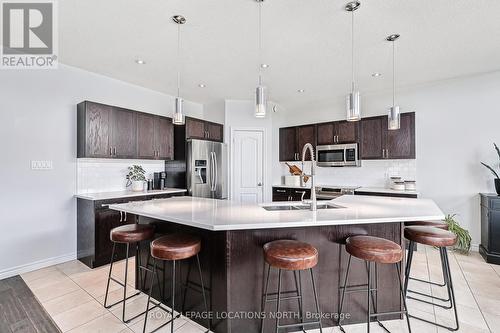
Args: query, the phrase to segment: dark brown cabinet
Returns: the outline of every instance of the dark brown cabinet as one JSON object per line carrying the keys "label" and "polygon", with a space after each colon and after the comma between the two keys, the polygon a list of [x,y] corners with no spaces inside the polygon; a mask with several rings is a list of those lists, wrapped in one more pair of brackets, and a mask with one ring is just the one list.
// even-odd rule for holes
{"label": "dark brown cabinet", "polygon": [[382,116],[361,119],[361,132],[360,153],[361,159],[414,159],[416,155],[415,150],[415,113],[405,113],[401,114],[401,128],[398,130],[388,130],[388,125],[387,116]]}
{"label": "dark brown cabinet", "polygon": [[[297,161],[301,160],[302,149],[306,143],[311,143],[315,148],[316,144],[316,125],[305,125],[294,127],[280,128],[279,137],[280,146],[279,147],[279,153],[280,161]],[[310,157],[309,153],[306,154],[306,159],[309,159]]]}
{"label": "dark brown cabinet", "polygon": [[334,144],[334,122],[331,122],[327,123],[322,123],[317,125],[317,144],[320,145],[329,145]]}
{"label": "dark brown cabinet", "polygon": [[174,138],[173,125],[170,118],[147,114],[139,113],[137,116],[137,142],[138,158],[143,159],[155,159],[168,160],[173,159],[173,148]]}
{"label": "dark brown cabinet", "polygon": [[273,187],[273,196],[272,198],[273,202],[282,201],[302,201],[302,195],[304,195],[304,199],[310,199],[311,195],[311,190],[309,189],[294,188],[280,187]]}
{"label": "dark brown cabinet", "polygon": [[85,101],[77,105],[77,158],[121,158],[158,159],[167,160],[173,158],[174,131],[171,118],[159,116],[93,102]]}
{"label": "dark brown cabinet", "polygon": [[359,130],[359,122],[338,121],[336,122],[322,123],[317,125],[317,145],[327,145],[358,142]]}
{"label": "dark brown cabinet", "polygon": [[136,128],[137,124],[137,114],[136,112],[120,108],[113,107],[112,114],[111,129],[111,148],[113,157],[118,158],[135,158],[137,155],[137,132]]}
{"label": "dark brown cabinet", "polygon": [[500,264],[500,197],[495,194],[487,194],[481,193],[480,196],[481,222],[481,243],[479,246],[479,252],[487,263]]}
{"label": "dark brown cabinet", "polygon": [[290,127],[286,128],[279,128],[279,157],[280,161],[293,161],[298,160],[297,144],[296,131],[296,127]]}
{"label": "dark brown cabinet", "polygon": [[361,138],[359,146],[361,159],[384,159],[384,150],[383,133],[387,126],[387,122],[386,117],[382,116],[376,117],[363,118],[361,121]]}
{"label": "dark brown cabinet", "polygon": [[84,102],[79,104],[78,105],[77,121],[78,123],[77,131],[78,139],[78,157],[93,157],[97,158],[106,157],[110,157],[112,153],[111,146],[111,131],[112,107],[110,106],[88,102]]}
{"label": "dark brown cabinet", "polygon": [[223,125],[216,123],[206,121],[199,119],[188,117],[186,117],[185,130],[187,139],[195,139],[210,140],[219,142],[223,142]]}

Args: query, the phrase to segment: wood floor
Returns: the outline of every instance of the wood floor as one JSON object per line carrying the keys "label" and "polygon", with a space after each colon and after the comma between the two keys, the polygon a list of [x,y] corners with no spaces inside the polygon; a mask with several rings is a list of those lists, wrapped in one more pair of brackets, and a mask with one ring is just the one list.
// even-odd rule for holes
{"label": "wood floor", "polygon": [[20,276],[16,276],[4,280],[0,280],[0,333],[34,333],[38,332],[49,333],[58,333],[60,331],[54,323],[51,318],[37,300],[29,288]]}

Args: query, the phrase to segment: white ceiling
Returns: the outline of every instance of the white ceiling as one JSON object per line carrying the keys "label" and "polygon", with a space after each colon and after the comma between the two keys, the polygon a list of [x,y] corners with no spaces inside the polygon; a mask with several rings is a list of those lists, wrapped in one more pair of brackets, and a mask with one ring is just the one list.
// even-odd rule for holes
{"label": "white ceiling", "polygon": [[[257,48],[258,6],[255,0],[66,0],[59,1],[60,61],[64,63],[169,94],[176,94],[176,59],[177,27],[169,18],[175,14],[183,14],[188,20],[182,31],[183,47],[181,95],[187,99],[202,103],[210,103],[222,99],[252,99],[257,80],[258,57]],[[477,73],[500,70],[500,1],[481,0],[361,0],[363,6],[356,12],[357,58],[357,78],[362,94],[391,88],[391,44],[385,41],[385,36],[398,32],[402,36],[397,43],[397,67],[398,85],[405,86]],[[272,66],[264,71],[264,83],[269,87],[271,99],[288,108],[298,107],[313,103],[325,103],[345,94],[350,88],[350,15],[343,10],[346,0],[265,0],[263,10],[264,38],[264,62]],[[134,60],[138,58],[145,59],[147,65],[137,65]],[[376,79],[370,75],[378,71],[384,75]],[[198,87],[199,82],[207,85],[204,89]],[[297,89],[305,89],[305,93],[299,94]]]}

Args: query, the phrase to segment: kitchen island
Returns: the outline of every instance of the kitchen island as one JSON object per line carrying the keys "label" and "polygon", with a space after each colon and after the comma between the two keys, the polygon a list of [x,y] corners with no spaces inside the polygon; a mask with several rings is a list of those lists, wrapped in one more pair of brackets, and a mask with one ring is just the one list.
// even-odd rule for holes
{"label": "kitchen island", "polygon": [[[179,231],[197,233],[202,239],[203,244],[200,255],[207,287],[214,332],[260,332],[260,320],[255,318],[255,314],[261,311],[261,299],[264,281],[264,262],[261,248],[267,242],[279,239],[294,239],[308,242],[319,250],[319,261],[315,270],[321,311],[324,315],[324,327],[335,326],[339,299],[341,280],[345,273],[347,255],[342,244],[348,236],[363,234],[386,238],[403,246],[402,222],[426,220],[442,220],[445,216],[432,200],[420,199],[390,198],[346,195],[328,202],[331,207],[313,212],[302,208],[299,203],[277,203],[262,205],[236,203],[231,201],[186,197],[112,205],[110,208],[139,216],[138,223],[154,223],[159,234]],[[393,311],[401,308],[398,286],[393,265],[379,265],[377,282],[378,290],[377,303],[378,311]],[[364,322],[366,314],[366,293],[351,293],[346,299],[344,315],[348,316],[346,323]],[[366,267],[363,262],[354,259],[349,282],[354,285],[366,283],[367,276]],[[303,275],[305,311],[315,312],[309,280]],[[187,311],[202,311],[200,294],[190,292],[186,306]],[[185,263],[180,275],[182,279],[189,279],[196,284],[196,274],[190,274],[189,264]],[[284,273],[283,278],[284,290],[293,290],[293,273]],[[292,301],[283,303],[282,311],[297,311],[297,302]],[[277,290],[276,272],[271,277],[269,290]],[[266,322],[266,331],[271,330],[273,323]],[[201,318],[192,318],[202,323]],[[163,278],[168,280],[168,274]]]}

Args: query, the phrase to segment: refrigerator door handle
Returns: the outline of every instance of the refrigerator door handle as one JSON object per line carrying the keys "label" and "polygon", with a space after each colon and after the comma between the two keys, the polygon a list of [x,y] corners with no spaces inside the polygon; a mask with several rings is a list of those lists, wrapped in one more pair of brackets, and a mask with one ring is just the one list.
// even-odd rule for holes
{"label": "refrigerator door handle", "polygon": [[215,183],[215,163],[214,152],[210,152],[211,160],[211,172],[210,177],[211,184],[211,189],[212,193],[214,191]]}
{"label": "refrigerator door handle", "polygon": [[217,155],[214,151],[213,153],[214,159],[214,186],[213,191],[215,191],[217,190],[218,178],[218,170]]}

